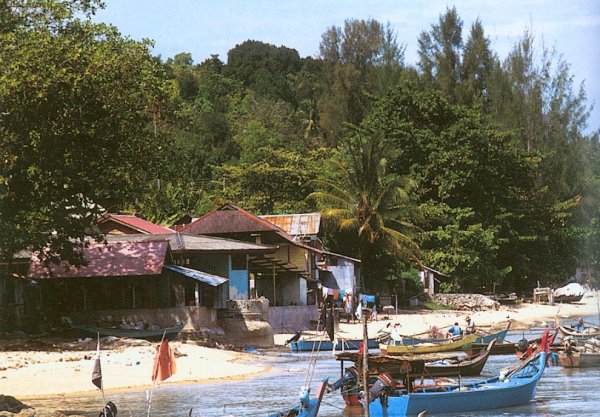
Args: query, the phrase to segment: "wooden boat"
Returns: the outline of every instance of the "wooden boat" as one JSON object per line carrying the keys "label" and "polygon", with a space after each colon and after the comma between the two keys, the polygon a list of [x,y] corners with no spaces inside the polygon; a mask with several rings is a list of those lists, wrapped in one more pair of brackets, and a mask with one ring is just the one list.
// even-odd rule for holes
{"label": "wooden boat", "polygon": [[410,345],[393,344],[396,342],[391,341],[386,344],[382,343],[379,344],[379,348],[383,354],[392,355],[415,354],[445,352],[459,350],[463,348],[463,346],[469,345],[477,339],[477,334],[472,334],[456,340],[449,339],[439,343],[426,343]]}
{"label": "wooden boat", "polygon": [[165,328],[151,329],[136,329],[122,328],[118,326],[112,327],[89,325],[82,325],[74,324],[70,318],[64,316],[63,321],[72,329],[77,332],[90,336],[95,336],[99,334],[101,336],[112,336],[122,338],[131,338],[151,340],[161,340],[163,337],[167,340],[173,340],[183,328],[185,324],[183,323],[178,323],[174,326]]}
{"label": "wooden boat", "polygon": [[593,337],[600,337],[600,327],[595,325],[590,325],[583,331],[579,331],[569,326],[562,325],[557,328],[564,337],[571,336],[577,340],[584,340],[589,339]]}
{"label": "wooden boat", "polygon": [[369,411],[371,417],[398,417],[413,416],[426,411],[427,415],[434,414],[448,414],[459,415],[464,413],[515,406],[529,403],[535,396],[536,388],[545,368],[547,353],[542,350],[518,367],[508,373],[506,377],[496,377],[491,379],[470,383],[419,389],[414,391],[399,390],[392,386],[388,385],[383,393],[373,392],[376,401],[370,402]]}
{"label": "wooden boat", "polygon": [[596,339],[591,339],[587,341],[582,345],[577,345],[578,342],[573,338],[568,337],[563,341],[564,351],[558,352],[559,359],[562,366],[567,368],[600,367],[600,342]]}
{"label": "wooden boat", "polygon": [[582,294],[572,295],[562,295],[554,296],[553,299],[554,303],[575,303],[580,302],[584,295],[584,293],[580,293]]}
{"label": "wooden boat", "polygon": [[[496,343],[491,350],[490,355],[512,355],[516,353],[519,347],[518,343],[506,342],[501,343]],[[487,348],[487,344],[483,343],[472,343],[472,344],[464,346],[464,352],[470,355],[474,355],[483,350]]]}
{"label": "wooden boat", "polygon": [[[369,387],[376,383],[380,370],[392,376],[395,379],[404,381],[404,386],[411,386],[412,380],[425,374],[425,366],[427,362],[433,362],[443,360],[457,360],[459,355],[446,353],[438,353],[436,354],[406,355],[392,356],[377,354],[368,354],[368,363],[369,375],[368,377]],[[360,406],[363,364],[363,355],[356,352],[341,352],[336,355],[336,359],[340,361],[341,373],[341,377],[330,386],[329,391],[335,391],[339,388],[347,406]],[[348,368],[344,368],[345,363],[349,361],[355,365]]]}
{"label": "wooden boat", "polygon": [[518,296],[514,293],[510,293],[508,294],[500,294],[491,296],[492,299],[503,305],[513,305],[517,304],[518,300]]}
{"label": "wooden boat", "polygon": [[289,409],[269,415],[268,417],[317,417],[322,400],[324,394],[328,385],[327,379],[324,379],[319,385],[317,389],[317,394],[315,399],[309,399],[309,391],[303,391],[301,395],[300,405]]}
{"label": "wooden boat", "polygon": [[[509,321],[505,329],[496,332],[490,333],[486,332],[482,329],[476,329],[475,333],[477,337],[473,343],[482,344],[484,349],[492,340],[496,340],[499,343],[505,342],[504,341],[511,325],[511,321]],[[401,343],[404,345],[413,345],[423,343],[438,343],[446,341],[448,339],[436,338],[421,338],[413,336],[401,336]]]}
{"label": "wooden boat", "polygon": [[559,359],[562,366],[566,368],[575,368],[596,367],[600,367],[600,352],[596,353],[580,352],[576,351],[571,353],[561,352],[558,353]]}
{"label": "wooden boat", "polygon": [[492,340],[485,349],[481,350],[478,354],[469,356],[468,357],[456,360],[445,360],[425,363],[425,376],[437,377],[446,376],[459,376],[463,377],[468,376],[478,376],[486,364],[496,340]]}
{"label": "wooden boat", "polygon": [[[330,351],[334,350],[334,345],[336,351],[358,350],[363,340],[340,339],[335,343],[329,340],[311,340],[301,339],[296,341],[291,341],[289,344],[293,352],[312,352],[313,350],[318,351]],[[368,349],[378,349],[378,342],[374,339],[368,339]]]}

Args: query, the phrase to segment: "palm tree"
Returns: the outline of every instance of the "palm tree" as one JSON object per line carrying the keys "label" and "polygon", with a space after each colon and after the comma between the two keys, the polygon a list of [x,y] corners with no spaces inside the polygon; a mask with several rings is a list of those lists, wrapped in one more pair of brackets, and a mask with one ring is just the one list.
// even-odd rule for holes
{"label": "palm tree", "polygon": [[317,190],[307,197],[316,202],[325,220],[330,220],[342,231],[349,231],[356,235],[358,246],[357,256],[363,261],[365,271],[369,271],[368,259],[364,256],[379,243],[392,254],[405,262],[411,262],[420,265],[418,245],[410,235],[418,229],[408,221],[414,214],[415,210],[410,201],[407,191],[412,182],[409,178],[388,174],[386,170],[387,161],[385,157],[390,148],[388,142],[380,135],[356,130],[344,143],[345,161],[332,161],[340,177],[333,180],[314,180]]}

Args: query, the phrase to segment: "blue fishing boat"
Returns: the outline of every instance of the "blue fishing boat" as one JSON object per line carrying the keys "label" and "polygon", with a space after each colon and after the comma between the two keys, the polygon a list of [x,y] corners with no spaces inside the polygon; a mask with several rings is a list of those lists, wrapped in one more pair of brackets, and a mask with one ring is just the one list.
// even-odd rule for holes
{"label": "blue fishing boat", "polygon": [[370,397],[376,399],[369,405],[370,417],[400,417],[413,416],[426,411],[427,415],[434,414],[450,414],[459,415],[463,413],[502,408],[526,404],[534,398],[537,385],[544,371],[547,355],[546,351],[540,351],[518,367],[510,371],[506,375],[478,382],[418,389],[411,392],[396,389],[393,383],[383,383],[387,381],[383,377],[375,390],[375,385],[370,391]]}
{"label": "blue fishing boat", "polygon": [[[340,339],[335,343],[329,340],[302,340],[292,341],[289,344],[293,352],[301,352],[306,351],[310,352],[315,351],[330,351],[334,350],[334,346],[336,351],[358,350],[363,340],[358,340]],[[368,349],[377,349],[379,346],[376,339],[368,339]]]}
{"label": "blue fishing boat", "polygon": [[268,417],[317,417],[322,399],[328,384],[328,379],[322,380],[317,389],[317,394],[315,399],[309,399],[310,390],[303,390],[300,395],[300,405],[280,412],[269,415]]}

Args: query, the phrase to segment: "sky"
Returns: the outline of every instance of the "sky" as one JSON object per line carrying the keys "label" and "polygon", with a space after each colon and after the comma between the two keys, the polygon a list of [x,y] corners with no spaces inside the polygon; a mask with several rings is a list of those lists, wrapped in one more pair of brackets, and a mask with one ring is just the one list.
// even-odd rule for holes
{"label": "sky", "polygon": [[470,25],[479,17],[495,51],[502,60],[527,29],[534,35],[538,52],[544,46],[549,49],[555,48],[570,65],[576,90],[584,81],[589,104],[596,103],[588,123],[587,132],[600,130],[600,6],[600,0],[457,0],[453,2],[434,0],[344,0],[177,0],[105,0],[106,8],[97,13],[95,20],[115,24],[123,34],[136,39],[148,38],[156,42],[152,52],[166,59],[182,52],[191,52],[195,63],[199,63],[216,53],[226,63],[227,51],[249,39],[295,48],[303,56],[317,56],[322,33],[333,25],[341,27],[346,19],[375,19],[383,23],[389,22],[397,34],[398,43],[406,45],[405,62],[414,66],[417,62],[417,38],[422,31],[429,31],[448,7],[455,6],[463,23],[463,42],[467,39]]}

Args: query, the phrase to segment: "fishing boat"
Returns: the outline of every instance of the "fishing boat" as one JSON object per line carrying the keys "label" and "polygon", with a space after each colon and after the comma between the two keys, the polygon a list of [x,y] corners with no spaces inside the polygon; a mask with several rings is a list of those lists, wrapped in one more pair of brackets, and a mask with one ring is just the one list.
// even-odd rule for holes
{"label": "fishing boat", "polygon": [[495,340],[492,340],[485,349],[481,350],[478,354],[467,356],[466,358],[452,359],[448,359],[432,362],[425,363],[425,375],[433,377],[450,376],[459,376],[463,377],[468,376],[479,376],[487,361],[496,342]]}
{"label": "fishing boat", "polygon": [[[492,348],[490,354],[493,355],[512,355],[516,353],[520,348],[518,343],[506,342],[496,343]],[[481,343],[473,343],[463,347],[463,351],[469,355],[474,355],[486,349],[489,344]]]}
{"label": "fishing boat", "polygon": [[479,337],[475,334],[471,334],[459,339],[448,339],[438,343],[424,343],[412,345],[404,345],[397,341],[391,340],[387,343],[380,343],[379,348],[383,354],[392,355],[415,354],[430,353],[445,352],[459,350],[475,341]]}
{"label": "fishing boat", "polygon": [[600,367],[600,341],[593,338],[585,342],[582,346],[578,346],[577,340],[567,337],[563,342],[565,349],[558,354],[561,365],[566,368]]}
{"label": "fishing boat", "polygon": [[463,413],[502,408],[526,404],[534,398],[537,385],[543,373],[545,367],[547,354],[545,350],[541,350],[524,363],[510,371],[504,376],[500,376],[486,380],[470,383],[420,388],[413,390],[400,390],[387,378],[380,378],[378,386],[370,390],[370,398],[374,399],[369,406],[370,417],[401,417],[418,415],[425,411],[429,414],[450,414],[459,415]]}
{"label": "fishing boat", "polygon": [[[499,343],[505,342],[504,341],[511,325],[511,321],[509,321],[506,327],[502,330],[495,332],[488,332],[479,327],[474,331],[477,337],[473,343],[482,344],[484,349],[493,339]],[[400,336],[401,344],[406,345],[412,345],[424,343],[438,343],[446,341],[448,339],[436,338],[421,338],[416,335],[414,336]]]}
{"label": "fishing boat", "polygon": [[100,325],[84,325],[76,324],[68,317],[63,317],[63,321],[73,330],[78,333],[95,336],[99,334],[101,337],[112,336],[122,338],[131,338],[151,340],[160,340],[163,338],[169,340],[173,340],[183,328],[185,324],[181,322],[172,327],[148,329],[127,328],[124,328],[119,325],[114,326]]}
{"label": "fishing boat", "polygon": [[518,300],[518,296],[514,293],[510,293],[508,294],[499,294],[491,297],[492,299],[496,301],[502,305],[513,305],[517,304]]}
{"label": "fishing boat", "polygon": [[[336,351],[358,350],[363,340],[345,339],[338,339],[337,341],[323,340],[315,340],[301,339],[296,341],[291,341],[289,345],[293,352],[331,351],[335,349]],[[369,349],[377,349],[379,345],[376,339],[369,339],[367,344]]]}
{"label": "fishing boat", "polygon": [[300,396],[300,405],[270,415],[267,417],[317,417],[323,396],[327,389],[328,384],[328,380],[325,379],[318,385],[316,398],[312,399],[309,398],[310,390],[302,390]]}
{"label": "fishing boat", "polygon": [[596,325],[590,324],[589,323],[589,327],[585,328],[585,330],[581,331],[574,329],[573,327],[562,325],[559,326],[558,329],[563,336],[564,337],[570,336],[578,340],[582,340],[589,339],[593,337],[600,337],[600,327]]}

